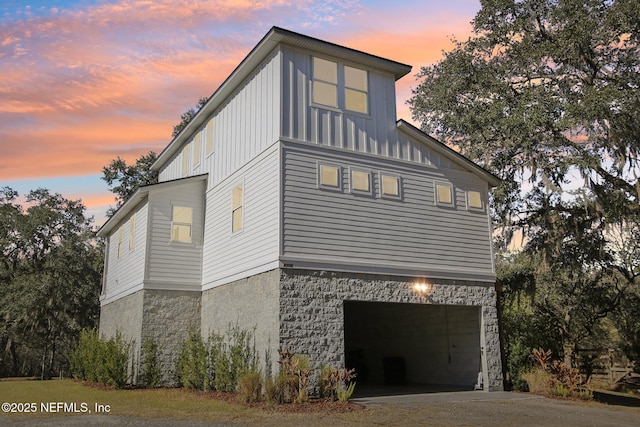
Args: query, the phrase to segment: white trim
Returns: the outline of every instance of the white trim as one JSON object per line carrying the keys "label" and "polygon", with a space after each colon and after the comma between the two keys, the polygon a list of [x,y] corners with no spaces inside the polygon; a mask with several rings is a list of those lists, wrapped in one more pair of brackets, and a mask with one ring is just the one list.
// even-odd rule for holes
{"label": "white trim", "polygon": [[319,257],[292,257],[286,256],[280,258],[280,268],[338,271],[371,274],[383,274],[403,276],[435,278],[453,280],[461,280],[479,282],[486,282],[491,285],[495,283],[496,277],[495,273],[484,270],[461,268],[457,268],[453,271],[430,266],[418,267],[414,264],[393,262],[386,262],[382,265],[380,262],[348,261],[343,261]]}

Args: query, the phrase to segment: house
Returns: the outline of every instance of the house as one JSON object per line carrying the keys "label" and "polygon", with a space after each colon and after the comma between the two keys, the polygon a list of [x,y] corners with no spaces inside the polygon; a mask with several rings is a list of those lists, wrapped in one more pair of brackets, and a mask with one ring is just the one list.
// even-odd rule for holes
{"label": "house", "polygon": [[410,66],[275,27],[271,29],[209,99],[196,116],[163,151],[152,168],[159,172],[159,183],[141,188],[98,230],[107,243],[99,330],[108,337],[118,330],[135,341],[138,349],[145,337],[152,337],[160,345],[162,362],[168,372],[175,366],[179,344],[189,327],[197,326],[205,337],[212,331],[224,332],[230,323],[254,330],[263,369],[277,370],[278,347],[308,355],[315,364],[355,367],[360,373],[359,382],[383,383],[392,372],[416,383],[473,386],[481,372],[485,390],[502,390],[502,378],[488,192],[499,183],[498,178],[403,120],[396,120],[395,81],[411,72]]}

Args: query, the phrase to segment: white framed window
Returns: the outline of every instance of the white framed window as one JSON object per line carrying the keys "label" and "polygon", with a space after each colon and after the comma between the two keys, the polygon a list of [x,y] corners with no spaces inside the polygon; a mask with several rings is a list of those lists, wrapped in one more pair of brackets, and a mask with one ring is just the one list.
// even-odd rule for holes
{"label": "white framed window", "polygon": [[134,250],[135,242],[135,226],[136,216],[137,215],[133,214],[130,219],[129,226],[129,251],[133,251]]}
{"label": "white framed window", "polygon": [[206,142],[205,143],[205,155],[207,156],[211,155],[214,151],[214,118],[211,118],[208,123],[206,127],[205,138]]}
{"label": "white framed window", "polygon": [[380,174],[380,196],[385,198],[401,199],[401,180],[399,176],[382,172]]}
{"label": "white framed window", "polygon": [[440,206],[446,206],[450,207],[454,206],[453,189],[452,184],[443,183],[435,183],[436,204]]}
{"label": "white framed window", "polygon": [[172,225],[171,240],[172,242],[187,243],[191,243],[192,241],[193,208],[174,205],[172,208]]}
{"label": "white framed window", "polygon": [[368,78],[367,71],[345,65],[344,67],[345,87],[345,109],[365,114],[368,114]]}
{"label": "white framed window", "polygon": [[350,168],[350,188],[352,193],[357,194],[372,194],[372,187],[371,172],[360,169],[354,168]]}
{"label": "white framed window", "polygon": [[335,62],[316,57],[313,57],[313,102],[319,104],[325,105],[338,108],[338,64]]}
{"label": "white framed window", "polygon": [[183,177],[188,175],[189,171],[189,144],[187,144],[183,147],[182,152],[182,173]]}
{"label": "white framed window", "polygon": [[467,190],[467,207],[469,210],[484,211],[484,203],[481,191],[477,190]]}
{"label": "white framed window", "polygon": [[123,250],[122,252],[123,246],[123,234],[124,234],[123,230],[123,226],[121,226],[118,230],[118,234],[117,253],[117,258],[119,258],[122,256]]}
{"label": "white framed window", "polygon": [[197,134],[192,143],[193,145],[192,155],[193,161],[192,163],[194,168],[200,164],[201,160],[201,155],[202,139],[204,132],[203,133],[202,131]]}
{"label": "white framed window", "polygon": [[232,189],[232,201],[231,205],[232,209],[232,232],[236,232],[243,229],[243,199],[244,197],[243,184],[239,184]]}
{"label": "white framed window", "polygon": [[318,166],[318,188],[334,190],[341,191],[342,187],[341,178],[341,167],[336,165],[319,163]]}
{"label": "white framed window", "polygon": [[368,71],[333,61],[313,56],[312,103],[355,112],[363,114],[368,114]]}

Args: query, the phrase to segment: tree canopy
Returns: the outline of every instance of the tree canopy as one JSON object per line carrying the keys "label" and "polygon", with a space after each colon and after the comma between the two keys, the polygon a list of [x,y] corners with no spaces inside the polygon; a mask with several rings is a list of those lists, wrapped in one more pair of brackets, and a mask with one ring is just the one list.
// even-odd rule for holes
{"label": "tree canopy", "polygon": [[116,200],[117,204],[115,209],[109,209],[106,215],[111,216],[138,188],[142,186],[156,183],[158,179],[158,173],[150,169],[153,164],[157,159],[157,155],[154,151],[150,151],[149,153],[138,158],[133,165],[127,165],[125,160],[119,157],[111,161],[109,165],[103,167],[103,176],[100,178],[108,184],[110,191],[116,194]]}
{"label": "tree canopy", "polygon": [[638,238],[640,223],[640,3],[635,0],[481,0],[482,7],[473,21],[473,33],[467,41],[455,41],[455,46],[439,63],[422,68],[418,76],[421,80],[410,101],[413,117],[425,131],[433,134],[504,179],[502,184],[492,192],[495,226],[502,234],[495,244],[506,252],[516,231],[522,233],[523,256],[529,257],[527,274],[511,276],[513,257],[501,255],[508,290],[516,295],[527,282],[536,315],[545,316],[567,352],[581,345],[593,345],[608,321],[619,315],[624,302],[637,292],[640,274]]}
{"label": "tree canopy", "polygon": [[25,196],[25,206],[19,204],[19,193],[8,187],[0,188],[0,247],[2,254],[0,261],[0,356],[0,375],[40,375],[47,377],[66,369],[68,351],[72,349],[80,329],[96,327],[98,317],[100,285],[103,257],[101,244],[96,240],[92,226],[92,218],[85,217],[85,208],[80,201],[69,200],[58,194],[52,194],[46,189],[33,190]]}
{"label": "tree canopy", "polygon": [[181,115],[181,122],[173,127],[172,137],[175,138],[188,124],[195,116],[206,103],[209,99],[205,97],[201,97],[195,107],[189,109]]}

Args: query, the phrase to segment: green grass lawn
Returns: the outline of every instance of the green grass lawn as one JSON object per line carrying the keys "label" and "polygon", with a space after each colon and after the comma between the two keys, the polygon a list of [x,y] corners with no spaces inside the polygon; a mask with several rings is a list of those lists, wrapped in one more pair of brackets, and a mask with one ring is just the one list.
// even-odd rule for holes
{"label": "green grass lawn", "polygon": [[[83,402],[93,415],[97,404],[109,407],[108,416],[130,416],[151,419],[176,419],[247,425],[279,425],[284,422],[288,424],[316,424],[323,419],[329,424],[333,424],[334,419],[338,424],[349,425],[366,425],[359,422],[358,416],[363,414],[366,410],[353,413],[333,413],[329,411],[317,413],[283,413],[274,408],[254,408],[238,403],[216,399],[203,393],[196,393],[181,389],[171,389],[107,390],[95,388],[69,379],[44,381],[19,379],[20,380],[2,379],[0,383],[0,403],[35,403],[37,407],[36,413],[8,414],[0,413],[0,426],[4,415],[16,419],[52,417],[82,416],[82,413],[46,413],[41,410],[41,403],[47,405],[51,402],[75,403],[78,409]],[[326,417],[331,417],[331,422]]]}

